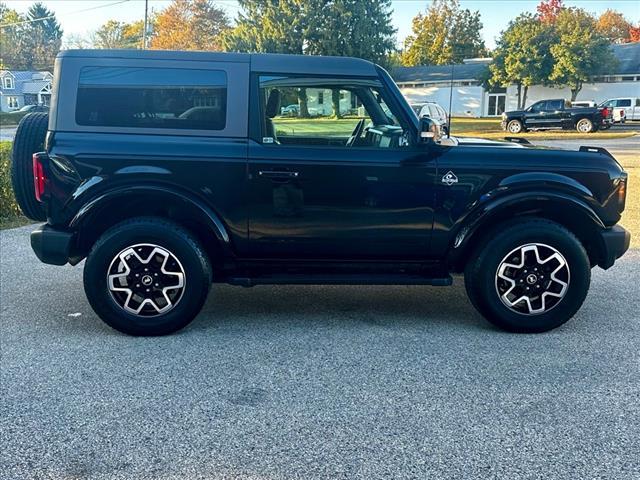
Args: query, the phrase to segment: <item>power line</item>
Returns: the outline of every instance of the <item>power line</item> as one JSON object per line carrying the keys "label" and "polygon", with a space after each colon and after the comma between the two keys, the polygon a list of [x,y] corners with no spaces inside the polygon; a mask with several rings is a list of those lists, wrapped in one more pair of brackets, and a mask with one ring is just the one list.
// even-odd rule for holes
{"label": "power line", "polygon": [[[13,23],[0,25],[0,29],[15,26],[27,24],[34,23],[57,17],[53,13],[52,15],[31,20],[27,20]],[[115,2],[111,3],[83,9],[67,13],[70,15],[107,7],[123,3],[130,1],[131,0],[122,0]]]}

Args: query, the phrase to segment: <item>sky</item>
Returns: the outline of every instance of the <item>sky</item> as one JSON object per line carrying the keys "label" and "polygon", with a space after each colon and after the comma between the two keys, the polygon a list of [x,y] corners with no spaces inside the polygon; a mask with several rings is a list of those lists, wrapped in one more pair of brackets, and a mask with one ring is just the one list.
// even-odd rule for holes
{"label": "sky", "polygon": [[[54,11],[66,34],[85,35],[97,29],[109,19],[128,22],[143,19],[145,0],[44,0],[43,2],[50,10]],[[496,39],[511,19],[524,12],[534,12],[540,0],[461,0],[461,7],[480,11],[483,27],[482,34],[488,48],[494,48]],[[397,31],[397,41],[400,46],[405,37],[411,33],[411,21],[416,14],[425,10],[430,0],[392,0],[392,22]],[[622,12],[628,19],[635,23],[640,22],[640,0],[585,0],[577,1],[565,0],[565,5],[580,7],[597,15],[609,8]],[[239,10],[236,0],[213,0],[225,9],[231,18],[235,18]],[[8,6],[21,12],[26,12],[32,2],[28,0],[3,0]],[[167,6],[171,0],[149,0],[149,8],[157,11]]]}

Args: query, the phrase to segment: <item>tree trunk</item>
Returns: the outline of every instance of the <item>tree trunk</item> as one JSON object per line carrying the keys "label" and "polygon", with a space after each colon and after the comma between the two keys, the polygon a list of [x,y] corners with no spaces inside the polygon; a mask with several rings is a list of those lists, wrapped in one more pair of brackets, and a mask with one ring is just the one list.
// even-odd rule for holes
{"label": "tree trunk", "polygon": [[524,109],[526,105],[526,101],[528,90],[528,86],[525,85],[523,89],[522,102],[520,109]]}
{"label": "tree trunk", "polygon": [[522,105],[521,101],[522,95],[521,96],[522,90],[522,86],[519,82],[517,85],[517,98],[518,110],[522,109]]}
{"label": "tree trunk", "polygon": [[333,117],[335,118],[341,118],[340,107],[340,90],[334,89],[332,91],[332,95]]}
{"label": "tree trunk", "polygon": [[582,83],[576,83],[571,89],[571,102],[573,102],[576,100],[577,96],[580,91],[582,87]]}
{"label": "tree trunk", "polygon": [[309,118],[308,103],[307,93],[306,88],[301,88],[298,90],[299,110],[299,117],[304,118]]}

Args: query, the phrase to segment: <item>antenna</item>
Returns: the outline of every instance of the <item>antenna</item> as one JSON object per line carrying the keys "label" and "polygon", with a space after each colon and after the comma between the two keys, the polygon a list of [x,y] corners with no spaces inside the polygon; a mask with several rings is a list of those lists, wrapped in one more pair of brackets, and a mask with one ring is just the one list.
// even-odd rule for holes
{"label": "antenna", "polygon": [[449,106],[448,113],[447,124],[448,122],[447,129],[447,134],[450,139],[451,137],[451,127],[452,107],[453,87],[454,69],[455,65],[455,61],[456,60],[452,59],[451,69],[450,84]]}

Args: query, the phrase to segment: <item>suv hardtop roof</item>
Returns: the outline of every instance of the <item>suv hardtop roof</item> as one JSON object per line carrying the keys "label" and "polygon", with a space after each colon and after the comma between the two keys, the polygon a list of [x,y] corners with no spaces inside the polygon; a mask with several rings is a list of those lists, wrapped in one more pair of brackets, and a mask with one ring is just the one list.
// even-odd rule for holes
{"label": "suv hardtop roof", "polygon": [[57,56],[62,59],[67,58],[140,59],[215,62],[249,63],[251,71],[269,73],[304,74],[343,75],[354,76],[378,76],[375,64],[359,58],[347,57],[254,53],[231,53],[196,51],[140,50],[79,49],[81,50],[63,50]]}

